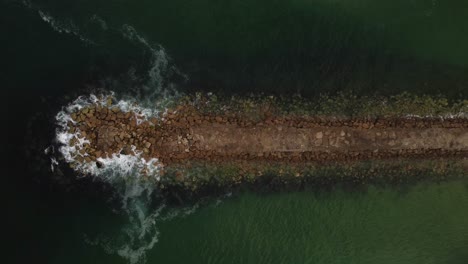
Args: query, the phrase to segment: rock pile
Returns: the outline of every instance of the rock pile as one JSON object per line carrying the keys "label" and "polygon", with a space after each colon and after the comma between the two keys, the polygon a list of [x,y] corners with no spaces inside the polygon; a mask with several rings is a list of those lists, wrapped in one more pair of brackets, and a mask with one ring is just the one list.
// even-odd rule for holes
{"label": "rock pile", "polygon": [[[165,165],[175,164],[192,160],[200,162],[247,161],[262,161],[292,163],[311,162],[349,161],[370,159],[446,157],[468,157],[468,149],[455,146],[447,148],[429,146],[425,147],[398,147],[398,131],[422,131],[426,129],[443,129],[458,136],[468,131],[468,120],[461,118],[448,119],[428,118],[354,119],[341,120],[333,118],[286,116],[268,116],[260,120],[254,120],[227,113],[216,115],[207,115],[190,105],[181,105],[153,118],[142,120],[142,116],[135,112],[125,112],[115,106],[92,105],[71,114],[72,121],[68,123],[69,133],[77,133],[78,137],[71,138],[69,145],[76,146],[82,137],[88,141],[78,150],[82,155],[76,158],[78,163],[89,162],[96,162],[98,158],[105,158],[117,153],[131,155],[138,153],[145,159],[157,158]],[[251,140],[256,136],[260,142],[262,133],[272,133],[272,129],[284,143],[279,143],[274,139],[259,143]],[[301,141],[288,131],[302,131],[306,140]],[[298,142],[311,142],[309,147],[300,146],[295,150],[290,148]],[[288,147],[283,150],[271,146],[282,144]],[[241,142],[249,142],[248,137],[252,142],[241,147]],[[368,138],[367,134],[372,134],[372,139]],[[232,137],[228,140],[225,135]]]}

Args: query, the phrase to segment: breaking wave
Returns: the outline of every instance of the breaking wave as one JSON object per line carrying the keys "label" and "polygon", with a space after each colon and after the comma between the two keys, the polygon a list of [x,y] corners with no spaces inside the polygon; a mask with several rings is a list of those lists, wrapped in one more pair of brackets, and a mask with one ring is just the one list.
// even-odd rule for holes
{"label": "breaking wave", "polygon": [[[99,158],[95,162],[85,158],[89,155],[84,149],[90,143],[78,128],[71,132],[70,125],[75,123],[72,117],[73,113],[86,107],[95,106],[117,107],[124,113],[132,112],[137,121],[137,125],[146,120],[157,117],[166,110],[166,105],[179,96],[174,82],[169,79],[175,75],[180,79],[186,80],[187,76],[182,73],[174,66],[165,50],[162,46],[153,44],[138,33],[136,29],[129,25],[124,25],[120,27],[112,27],[102,18],[98,14],[94,14],[86,23],[96,25],[102,34],[120,34],[121,41],[134,43],[139,48],[134,52],[146,54],[146,71],[138,73],[135,68],[140,65],[130,66],[127,74],[121,80],[112,75],[102,79],[99,89],[104,89],[103,95],[95,95],[81,96],[61,109],[55,116],[57,126],[55,140],[58,146],[48,148],[44,151],[46,155],[60,155],[51,157],[51,171],[55,170],[61,161],[69,164],[80,177],[91,177],[95,180],[105,182],[113,187],[115,197],[120,205],[116,208],[118,213],[122,214],[126,220],[126,224],[114,235],[110,237],[101,234],[96,237],[85,236],[85,240],[88,244],[100,247],[108,253],[118,255],[125,259],[132,264],[145,262],[147,252],[155,246],[159,238],[158,223],[168,221],[176,217],[183,217],[191,214],[198,208],[199,204],[182,208],[171,208],[164,203],[153,201],[158,195],[157,184],[160,178],[161,163],[155,158],[147,160],[143,158],[141,153],[133,146],[133,154],[126,154],[118,153]],[[26,0],[22,3],[32,11],[37,12],[41,19],[49,25],[56,32],[73,36],[88,44],[97,44],[93,37],[93,33],[87,34],[86,26],[79,27],[71,20],[65,22],[54,17],[46,11],[42,10]],[[118,90],[118,96],[111,90]]]}
{"label": "breaking wave", "polygon": [[[136,150],[136,146],[132,146],[134,155],[114,154],[110,157],[98,158],[98,162],[87,161],[86,157],[90,155],[84,151],[86,145],[90,143],[78,128],[74,132],[70,132],[69,123],[77,123],[72,119],[72,114],[77,111],[86,107],[95,106],[109,107],[110,106],[119,108],[123,112],[129,112],[133,114],[136,119],[138,124],[152,117],[156,117],[160,111],[156,108],[146,108],[139,106],[134,102],[126,100],[120,100],[115,103],[110,103],[112,99],[113,94],[106,96],[99,96],[93,95],[80,97],[60,111],[56,116],[56,120],[58,127],[56,134],[56,140],[60,145],[59,150],[66,162],[72,164],[75,171],[84,174],[89,174],[103,178],[104,180],[111,175],[118,173],[121,174],[131,174],[140,177],[144,175],[150,175],[154,176],[156,180],[160,180],[158,172],[161,166],[156,158],[146,160],[142,157],[142,152]],[[82,158],[79,163],[77,158]],[[145,170],[145,174],[139,173]]]}
{"label": "breaking wave", "polygon": [[[139,123],[155,116],[159,113],[158,108],[144,108],[139,106],[133,101],[124,100],[112,101],[114,94],[106,96],[81,96],[60,111],[56,116],[58,127],[56,134],[56,139],[60,146],[58,150],[65,162],[72,164],[72,168],[81,175],[90,175],[96,179],[107,183],[113,186],[116,197],[122,205],[119,211],[125,214],[128,224],[119,232],[120,239],[99,238],[94,240],[87,238],[89,244],[101,246],[108,253],[117,254],[132,263],[144,263],[146,252],[152,248],[158,240],[157,220],[165,206],[161,205],[155,209],[151,209],[152,197],[156,184],[159,179],[159,171],[161,166],[157,159],[146,160],[141,157],[142,153],[137,151],[133,145],[135,155],[114,154],[104,158],[99,158],[97,162],[89,162],[84,159],[88,155],[85,151],[81,151],[89,141],[84,137],[78,129],[71,134],[69,127],[70,122],[74,123],[72,116],[74,112],[93,105],[117,107],[124,112],[133,112]],[[123,241],[119,245],[108,241]],[[58,163],[54,160],[53,166]]]}

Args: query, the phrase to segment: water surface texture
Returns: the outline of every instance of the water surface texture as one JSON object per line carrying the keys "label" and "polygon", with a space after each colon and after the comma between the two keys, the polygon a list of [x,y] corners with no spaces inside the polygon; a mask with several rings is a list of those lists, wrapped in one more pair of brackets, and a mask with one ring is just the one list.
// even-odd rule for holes
{"label": "water surface texture", "polygon": [[358,95],[394,95],[405,91],[417,94],[442,95],[450,99],[468,99],[468,2],[431,0],[295,0],[283,1],[249,0],[244,1],[133,0],[27,1],[5,0],[0,3],[1,62],[0,79],[2,86],[2,130],[6,135],[3,149],[7,164],[4,176],[6,224],[4,228],[8,263],[42,262],[47,263],[437,263],[468,263],[468,191],[466,180],[439,182],[428,181],[407,185],[284,192],[262,194],[248,190],[175,205],[146,196],[159,191],[124,179],[123,174],[106,175],[105,183],[79,177],[61,163],[57,150],[50,148],[56,135],[55,115],[78,96],[98,91],[113,91],[121,97],[134,100],[145,106],[171,99],[180,93],[198,91],[245,95],[251,92],[290,96],[298,93],[307,98],[314,98],[322,93],[352,92]]}
{"label": "water surface texture", "polygon": [[[452,182],[442,184],[422,183],[416,187],[393,189],[372,188],[351,192],[338,189],[328,193],[281,193],[265,195],[246,193],[198,209],[192,213],[159,223],[159,241],[147,255],[147,263],[413,263],[467,263],[468,232],[467,217],[468,195],[467,182]],[[117,233],[124,222],[119,216],[113,215],[104,204],[98,205],[88,202],[67,201],[60,205],[55,201],[52,208],[43,208],[37,217],[33,213],[23,216],[24,229],[33,232],[25,236],[32,240],[23,241],[28,253],[46,259],[51,263],[127,263],[124,259],[104,253],[99,247],[91,246],[83,239],[83,234],[90,236]],[[34,203],[28,202],[21,211],[29,209]]]}

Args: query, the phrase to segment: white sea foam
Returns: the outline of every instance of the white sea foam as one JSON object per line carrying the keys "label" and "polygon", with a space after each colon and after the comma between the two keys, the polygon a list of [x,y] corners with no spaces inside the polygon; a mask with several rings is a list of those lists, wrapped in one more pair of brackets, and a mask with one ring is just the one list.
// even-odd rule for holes
{"label": "white sea foam", "polygon": [[96,14],[92,15],[94,16],[91,16],[90,20],[91,22],[95,22],[99,24],[100,28],[103,30],[108,30],[108,26],[106,21]]}
{"label": "white sea foam", "polygon": [[52,157],[51,160],[51,167],[50,167],[52,172],[56,171],[55,170],[55,167],[59,164],[56,158],[54,157]]}
{"label": "white sea foam", "polygon": [[85,235],[85,241],[89,244],[102,247],[107,254],[116,254],[127,260],[131,264],[142,263],[146,263],[146,253],[154,247],[159,240],[159,235],[158,224],[168,221],[178,217],[186,217],[192,214],[199,208],[200,204],[197,204],[181,208],[171,208],[163,204],[150,211],[147,206],[147,201],[143,201],[139,200],[132,200],[131,204],[127,205],[127,215],[130,216],[127,226],[120,233],[121,237],[110,238],[101,236],[93,239]]}
{"label": "white sea foam", "polygon": [[139,34],[135,28],[127,24],[122,26],[122,33],[125,38],[142,46],[150,55],[150,65],[147,72],[146,81],[141,88],[146,92],[145,97],[153,99],[154,98],[170,98],[178,92],[174,91],[175,85],[167,81],[170,76],[175,74],[186,80],[188,79],[187,75],[183,74],[178,68],[170,64],[171,59],[165,50],[161,45],[153,45],[149,43],[149,41]]}
{"label": "white sea foam", "polygon": [[53,17],[49,14],[44,11],[40,10],[37,11],[43,21],[49,24],[56,32],[68,34],[75,36],[83,42],[87,44],[91,44],[95,45],[96,43],[82,35],[79,30],[77,26],[72,22],[66,23],[61,22]]}
{"label": "white sea foam", "polygon": [[[102,247],[108,254],[116,254],[127,260],[131,264],[142,263],[146,262],[146,254],[157,244],[159,235],[158,223],[180,217],[185,217],[195,212],[199,205],[182,208],[168,208],[163,204],[151,209],[152,194],[156,191],[155,186],[159,178],[161,166],[157,159],[146,160],[141,157],[142,153],[133,146],[134,155],[126,155],[115,153],[109,157],[97,159],[99,166],[94,162],[85,162],[77,163],[77,157],[81,155],[84,157],[88,154],[83,155],[78,151],[90,142],[81,135],[79,129],[73,133],[69,133],[69,123],[76,123],[72,118],[72,113],[93,105],[100,105],[106,107],[117,107],[124,112],[132,112],[141,121],[160,116],[161,111],[168,111],[161,107],[149,108],[141,107],[133,100],[113,100],[111,106],[108,105],[108,98],[112,98],[116,95],[112,93],[107,96],[99,96],[93,95],[81,96],[61,110],[56,116],[58,127],[56,137],[60,146],[58,150],[62,155],[66,162],[77,164],[74,169],[79,173],[92,175],[99,179],[112,185],[121,204],[121,211],[127,219],[127,223],[114,238],[104,237],[99,237],[92,239],[85,237],[87,243]],[[44,151],[49,154],[53,149],[49,148]],[[75,144],[70,144],[71,139],[75,139]],[[55,159],[52,165],[56,165]]]}
{"label": "white sea foam", "polygon": [[118,153],[113,153],[110,157],[98,158],[99,165],[94,161],[84,161],[78,162],[77,158],[84,158],[90,155],[87,153],[79,153],[90,141],[81,135],[81,131],[77,127],[74,133],[70,132],[69,123],[76,123],[72,118],[72,114],[77,111],[86,107],[99,105],[105,107],[117,107],[124,112],[131,112],[137,120],[137,125],[152,117],[157,117],[159,110],[146,108],[140,106],[133,101],[120,100],[109,106],[108,99],[113,97],[114,93],[108,96],[97,96],[92,94],[89,96],[81,96],[60,111],[56,116],[56,120],[59,127],[56,133],[56,140],[60,145],[59,150],[66,162],[74,164],[74,169],[78,172],[84,174],[88,174],[99,177],[105,180],[112,175],[116,174],[125,175],[132,175],[132,177],[146,177],[150,176],[159,181],[159,173],[161,165],[158,159],[154,158],[147,160],[142,157],[142,152],[137,150],[135,146],[131,146],[134,154],[130,154],[126,155]]}
{"label": "white sea foam", "polygon": [[[128,224],[119,233],[123,238],[123,244],[109,243],[107,239],[88,240],[89,244],[99,245],[109,253],[116,254],[128,260],[129,264],[144,262],[146,253],[158,242],[158,233],[156,221],[165,206],[161,206],[155,210],[150,210],[151,196],[155,189],[155,182],[159,181],[159,171],[162,167],[156,158],[147,160],[141,157],[143,153],[132,146],[133,154],[127,155],[116,153],[104,158],[97,158],[99,165],[95,161],[89,162],[84,161],[78,162],[77,157],[87,157],[87,153],[82,154],[78,151],[90,142],[86,138],[81,136],[79,129],[73,133],[69,133],[69,123],[76,123],[72,118],[72,113],[89,106],[98,105],[108,107],[117,107],[124,112],[131,112],[141,121],[157,116],[159,111],[155,108],[151,109],[140,107],[133,101],[123,100],[115,101],[109,106],[108,99],[114,97],[114,93],[107,96],[81,96],[60,111],[56,116],[56,120],[59,127],[56,134],[56,139],[60,145],[59,150],[66,162],[75,164],[74,169],[81,174],[93,175],[98,179],[111,184],[114,188],[116,194],[121,202],[123,211],[128,220]],[[69,143],[74,139],[74,144]],[[50,153],[50,148],[45,151]]]}
{"label": "white sea foam", "polygon": [[148,71],[148,80],[146,84],[146,89],[151,89],[155,92],[159,92],[163,89],[164,85],[165,78],[162,77],[168,70],[169,58],[163,47],[159,45],[155,47],[149,44],[147,40],[138,34],[138,33],[132,26],[128,25],[124,25],[122,28],[123,36],[130,40],[135,41],[143,45],[143,47],[149,51],[152,57],[151,60],[151,65]]}
{"label": "white sea foam", "polygon": [[[106,96],[97,96],[92,94],[88,96],[81,96],[61,110],[56,116],[58,128],[56,132],[56,141],[60,144],[58,151],[66,162],[73,164],[75,170],[81,175],[90,175],[113,186],[116,195],[121,204],[120,212],[127,220],[127,224],[116,233],[115,237],[102,236],[92,239],[86,238],[87,243],[101,247],[110,254],[117,254],[132,264],[145,262],[147,252],[157,244],[159,235],[158,224],[163,221],[168,221],[176,217],[184,217],[194,212],[198,208],[198,204],[181,209],[167,208],[164,203],[157,206],[152,205],[152,199],[157,191],[155,187],[160,178],[161,163],[156,159],[144,159],[141,152],[132,146],[134,154],[128,155],[117,153],[89,162],[83,159],[89,155],[79,151],[90,143],[77,127],[73,134],[69,129],[69,124],[76,124],[71,115],[87,106],[97,105],[108,107],[108,97],[115,98],[115,94],[111,93]],[[132,27],[125,24],[122,28],[122,34],[124,38],[138,44],[146,52],[150,53],[148,69],[143,76],[138,76],[136,71],[129,70],[129,76],[123,83],[130,81],[130,85],[124,86],[137,91],[137,97],[123,97],[119,100],[113,99],[110,107],[116,107],[125,112],[133,113],[138,125],[154,117],[163,117],[167,112],[166,105],[172,102],[178,94],[174,89],[174,85],[168,81],[168,75],[175,74],[187,79],[176,67],[171,65],[169,57],[163,47],[151,44]],[[80,30],[72,24],[60,22],[44,11],[37,10],[43,20],[58,32],[77,36],[84,41]],[[89,21],[99,23],[102,30],[106,30],[108,26],[98,15],[94,15]],[[52,168],[57,165],[57,160],[53,159]],[[109,80],[116,80],[109,76]],[[108,88],[112,89],[112,83]]]}
{"label": "white sea foam", "polygon": [[79,28],[71,20],[67,22],[60,21],[60,20],[55,18],[47,12],[39,8],[32,3],[28,0],[23,0],[22,2],[24,6],[32,10],[35,10],[43,21],[50,25],[53,30],[57,32],[71,35],[76,37],[84,43],[93,45],[97,44],[90,39],[86,37],[81,33]]}
{"label": "white sea foam", "polygon": [[447,120],[461,118],[468,118],[468,112],[466,112],[462,111],[462,112],[450,114],[438,115],[427,115],[421,116],[423,115],[409,114],[408,114],[403,117],[410,118],[420,119],[431,118],[435,118],[443,120]]}
{"label": "white sea foam", "polygon": [[[74,169],[82,175],[88,174],[113,186],[122,206],[120,212],[123,212],[128,221],[127,225],[118,232],[116,238],[100,237],[93,240],[87,238],[88,243],[102,247],[108,254],[116,254],[124,258],[130,263],[141,263],[145,262],[147,252],[158,242],[159,232],[156,224],[161,221],[167,221],[179,215],[187,215],[194,212],[197,207],[192,207],[185,209],[167,211],[165,204],[152,208],[152,196],[155,191],[156,182],[159,181],[161,165],[158,160],[154,158],[149,160],[142,158],[142,153],[132,146],[134,154],[126,155],[115,153],[110,156],[96,159],[98,162],[76,162],[78,157],[81,160],[88,155],[79,152],[85,145],[91,142],[82,136],[78,128],[73,134],[69,130],[69,124],[76,122],[71,118],[72,113],[89,106],[94,105],[108,106],[107,96],[97,96],[92,94],[88,96],[81,96],[60,111],[56,116],[58,127],[56,134],[57,141],[60,145],[58,150],[62,155],[65,161],[75,165]],[[165,106],[173,100],[177,93],[169,90],[173,87],[165,81],[168,73],[175,72],[181,75],[176,68],[170,65],[168,56],[161,46],[153,46],[144,38],[139,35],[133,27],[126,25],[123,29],[123,37],[129,40],[141,44],[142,48],[151,54],[149,67],[145,76],[143,86],[139,82],[142,76],[129,76],[133,87],[139,91],[137,99],[133,97],[124,97],[120,100],[113,100],[111,107],[118,107],[121,111],[133,113],[138,125],[154,117],[163,116],[167,111]],[[108,27],[96,15],[93,19],[104,27]],[[109,96],[114,98],[115,94],[111,93]]]}

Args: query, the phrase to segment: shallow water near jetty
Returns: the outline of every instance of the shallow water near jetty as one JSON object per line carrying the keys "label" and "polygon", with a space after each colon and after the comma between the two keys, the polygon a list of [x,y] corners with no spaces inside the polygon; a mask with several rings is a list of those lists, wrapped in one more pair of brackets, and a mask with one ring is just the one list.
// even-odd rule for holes
{"label": "shallow water near jetty", "polygon": [[[302,192],[265,194],[251,193],[240,193],[217,203],[213,201],[189,214],[158,223],[159,240],[153,249],[147,252],[147,263],[413,263],[465,263],[468,257],[466,250],[468,243],[468,210],[468,184],[465,180],[443,183],[423,183],[407,187],[381,188],[371,187],[356,191],[345,191],[341,189],[320,193]],[[111,212],[106,204],[83,201],[67,202],[56,208],[45,208],[40,217],[27,225],[32,231],[34,250],[28,249],[30,256],[48,259],[48,263],[127,263],[124,259],[112,254],[106,254],[100,247],[92,246],[83,239],[84,233],[89,239],[98,234],[109,235],[120,230],[125,220]],[[53,215],[53,211],[59,208],[61,213]]]}
{"label": "shallow water near jetty", "polygon": [[[137,199],[132,203],[146,219],[156,222],[142,240],[150,243],[156,236],[157,242],[140,258],[121,257],[117,251],[127,245],[136,250],[142,245],[138,240],[132,244],[125,232],[133,218],[136,227],[141,227],[140,214],[128,214],[120,207],[109,202],[111,191],[101,192],[86,180],[70,181],[75,175],[69,170],[51,173],[49,157],[42,152],[53,142],[56,127],[52,117],[79,95],[86,95],[100,88],[143,101],[158,97],[167,98],[166,91],[199,91],[246,94],[254,92],[288,95],[300,92],[306,97],[314,97],[323,92],[350,91],[365,95],[375,92],[386,95],[408,91],[418,94],[442,94],[448,98],[467,99],[468,65],[467,2],[426,0],[295,1],[188,1],[184,0],[162,1],[23,1],[7,0],[0,3],[0,29],[4,38],[0,45],[7,66],[0,73],[6,103],[2,104],[8,139],[4,141],[9,163],[5,174],[6,240],[7,263],[130,263],[136,261],[159,263],[468,263],[468,230],[468,194],[466,181],[452,181],[444,183],[422,182],[412,187],[367,188],[352,191],[334,190],[327,192],[274,193],[270,194],[242,193],[207,202],[197,207],[190,206],[178,208]],[[128,231],[138,237],[138,228]],[[57,187],[57,180],[68,182]]]}
{"label": "shallow water near jetty", "polygon": [[[339,189],[329,193],[316,194],[308,193],[289,193],[265,195],[251,194],[244,194],[225,201],[218,208],[205,208],[186,218],[164,223],[161,227],[162,232],[159,247],[149,256],[157,257],[167,263],[173,262],[210,263],[463,263],[467,257],[466,251],[468,230],[465,207],[468,202],[467,187],[459,183],[445,183],[440,185],[434,184],[422,184],[401,192],[395,189],[379,189],[371,187],[365,193],[357,192],[345,192]],[[179,254],[164,254],[163,252],[176,249]],[[178,238],[190,234],[185,240]]]}

